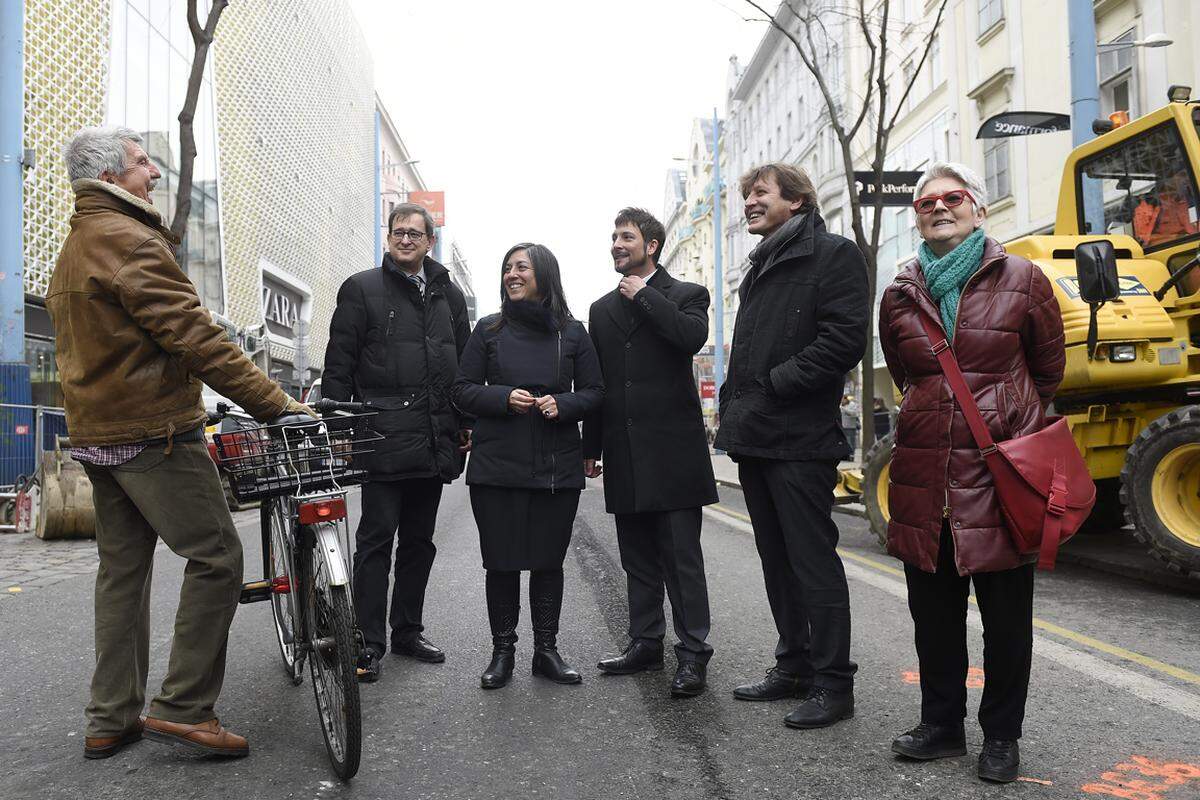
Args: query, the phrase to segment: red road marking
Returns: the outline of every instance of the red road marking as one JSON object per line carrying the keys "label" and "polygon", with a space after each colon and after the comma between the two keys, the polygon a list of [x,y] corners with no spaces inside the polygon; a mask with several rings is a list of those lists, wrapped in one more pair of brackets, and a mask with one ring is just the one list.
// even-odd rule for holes
{"label": "red road marking", "polygon": [[[1129,761],[1116,764],[1113,769],[1100,774],[1101,782],[1084,784],[1081,788],[1084,793],[1117,797],[1126,800],[1167,800],[1164,795],[1183,785],[1193,782],[1200,782],[1200,766],[1188,763],[1160,761],[1141,756],[1132,756]],[[1154,778],[1159,780],[1149,781],[1140,778]]]}
{"label": "red road marking", "polygon": [[[965,683],[968,688],[983,688],[985,675],[982,669],[975,667],[969,667]],[[904,683],[909,684],[919,684],[920,679],[920,675],[918,671],[909,670],[902,672],[901,676]]]}

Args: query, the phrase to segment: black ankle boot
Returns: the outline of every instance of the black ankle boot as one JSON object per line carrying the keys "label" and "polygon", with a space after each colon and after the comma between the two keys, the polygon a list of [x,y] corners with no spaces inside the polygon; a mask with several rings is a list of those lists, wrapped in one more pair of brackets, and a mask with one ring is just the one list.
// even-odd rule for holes
{"label": "black ankle boot", "polygon": [[493,637],[494,647],[491,661],[481,676],[481,688],[486,689],[494,689],[503,687],[509,682],[513,674],[515,657],[515,635],[509,640],[503,640],[498,637]]}
{"label": "black ankle boot", "polygon": [[515,602],[501,600],[494,596],[497,592],[488,596],[488,613],[493,643],[493,652],[491,661],[481,676],[480,682],[483,689],[494,689],[503,687],[510,681],[514,667],[515,644],[518,640],[516,629],[519,617],[519,605]]}
{"label": "black ankle boot", "polygon": [[556,636],[558,631],[562,597],[561,573],[547,575],[534,572],[530,582],[530,600],[535,649],[532,662],[532,673],[562,684],[577,684],[582,682],[581,674],[564,661],[556,648]]}
{"label": "black ankle boot", "polygon": [[532,663],[532,673],[538,676],[545,677],[557,683],[564,684],[577,684],[582,682],[581,674],[563,660],[556,647],[556,637],[554,633],[534,631],[535,647]]}

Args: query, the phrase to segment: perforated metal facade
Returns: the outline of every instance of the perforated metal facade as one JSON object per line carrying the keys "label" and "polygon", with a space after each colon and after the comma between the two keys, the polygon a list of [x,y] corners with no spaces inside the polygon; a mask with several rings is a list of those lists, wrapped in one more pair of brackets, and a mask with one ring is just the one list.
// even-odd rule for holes
{"label": "perforated metal facade", "polygon": [[99,124],[104,120],[107,82],[111,4],[108,0],[26,0],[25,47],[25,106],[24,135],[25,147],[36,149],[37,166],[24,172],[24,224],[25,290],[33,295],[44,296],[73,209],[73,193],[59,154],[65,141],[80,127]]}
{"label": "perforated metal facade", "polygon": [[[260,324],[264,265],[274,282],[312,293],[300,315],[309,317],[308,359],[313,368],[321,365],[337,290],[345,276],[373,266],[375,190],[373,69],[366,42],[346,2],[341,0],[283,5],[262,0],[239,0],[224,11],[213,50],[221,159],[220,170],[228,316],[241,327]],[[294,363],[293,347],[273,336],[271,358]]]}

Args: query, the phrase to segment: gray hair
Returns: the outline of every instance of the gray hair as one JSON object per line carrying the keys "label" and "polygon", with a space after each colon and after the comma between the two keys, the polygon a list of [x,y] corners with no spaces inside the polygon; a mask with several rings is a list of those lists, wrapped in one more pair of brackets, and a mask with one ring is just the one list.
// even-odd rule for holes
{"label": "gray hair", "polygon": [[84,127],[74,135],[64,148],[63,157],[71,180],[88,179],[97,179],[106,171],[119,175],[126,171],[126,143],[139,144],[143,141],[141,135],[129,128],[121,126]]}
{"label": "gray hair", "polygon": [[982,178],[973,170],[964,164],[953,162],[936,161],[927,168],[917,183],[914,195],[914,200],[919,199],[922,195],[924,187],[933,180],[941,178],[949,178],[957,181],[970,191],[980,209],[986,210],[988,203],[986,184]]}
{"label": "gray hair", "polygon": [[422,216],[426,229],[427,236],[432,240],[436,233],[435,221],[431,213],[422,205],[415,203],[401,203],[393,208],[388,217],[387,224],[390,235],[394,221],[398,218],[407,218],[414,215]]}

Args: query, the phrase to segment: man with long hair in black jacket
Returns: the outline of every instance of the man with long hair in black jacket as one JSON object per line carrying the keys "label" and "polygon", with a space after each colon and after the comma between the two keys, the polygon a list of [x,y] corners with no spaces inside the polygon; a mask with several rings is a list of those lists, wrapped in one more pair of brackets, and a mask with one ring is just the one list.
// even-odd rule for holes
{"label": "man with long hair in black jacket", "polygon": [[838,462],[852,453],[839,421],[844,377],[863,356],[871,305],[864,257],[853,242],[827,231],[819,212],[816,192],[807,174],[792,165],[777,163],[753,169],[739,180],[749,232],[764,237],[751,253],[741,286],[728,377],[721,389],[717,445],[735,459],[763,568],[766,591],[779,634],[774,666],[763,680],[734,689],[737,699],[767,701],[800,696],[804,701],[784,719],[793,728],[822,728],[854,715],[853,681],[857,666],[850,659],[850,608],[844,567],[836,551],[839,532],[831,517]]}

